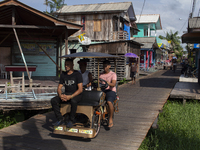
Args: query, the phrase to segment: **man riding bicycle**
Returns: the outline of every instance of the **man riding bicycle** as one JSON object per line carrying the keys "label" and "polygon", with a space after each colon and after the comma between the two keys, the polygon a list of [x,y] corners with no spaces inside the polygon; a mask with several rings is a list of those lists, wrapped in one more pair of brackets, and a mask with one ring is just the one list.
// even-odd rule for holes
{"label": "man riding bicycle", "polygon": [[108,83],[108,87],[104,90],[102,91],[105,92],[106,96],[106,100],[109,108],[109,123],[108,127],[110,128],[113,127],[113,118],[114,110],[113,103],[116,98],[116,85],[117,77],[116,73],[110,70],[110,68],[111,66],[109,61],[107,60],[103,62],[103,69],[104,69],[103,73],[100,74],[99,78],[104,80]]}

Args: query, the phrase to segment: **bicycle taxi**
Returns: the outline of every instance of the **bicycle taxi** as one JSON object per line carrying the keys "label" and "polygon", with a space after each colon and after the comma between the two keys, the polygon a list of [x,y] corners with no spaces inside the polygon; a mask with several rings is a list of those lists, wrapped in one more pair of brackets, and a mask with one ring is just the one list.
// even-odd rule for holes
{"label": "bicycle taxi", "polygon": [[[92,84],[93,90],[91,91],[86,91],[84,90],[82,94],[82,99],[78,104],[76,114],[76,121],[73,127],[71,128],[67,128],[66,125],[54,126],[54,130],[53,133],[56,134],[60,134],[64,135],[80,137],[87,138],[95,138],[98,134],[100,130],[100,127],[102,123],[108,123],[108,106],[105,99],[105,93],[101,90],[104,88],[108,87],[108,85],[106,81],[102,79],[99,79],[99,75],[100,69],[99,70],[100,62],[103,59],[114,59],[115,65],[115,73],[116,71],[116,59],[120,57],[119,56],[102,53],[92,52],[81,52],[77,53],[74,53],[69,55],[61,56],[61,58],[96,58],[98,61],[98,77],[97,79],[93,79],[93,83]],[[71,109],[71,105],[68,103],[62,103],[61,106],[60,110],[62,115],[67,119],[69,115]],[[113,104],[115,113],[118,113],[118,102],[119,98],[116,94],[116,99]]]}

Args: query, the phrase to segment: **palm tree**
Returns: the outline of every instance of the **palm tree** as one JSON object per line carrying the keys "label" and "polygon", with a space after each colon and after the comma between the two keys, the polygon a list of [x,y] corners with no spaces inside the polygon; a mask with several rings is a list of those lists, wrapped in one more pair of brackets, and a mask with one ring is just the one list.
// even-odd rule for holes
{"label": "palm tree", "polygon": [[48,1],[49,0],[45,0],[44,5],[46,5],[46,13],[47,13]]}
{"label": "palm tree", "polygon": [[181,57],[183,53],[183,49],[180,44],[181,44],[180,37],[178,36],[178,32],[177,30],[174,34],[171,29],[169,34],[168,32],[167,32],[165,37],[160,35],[159,37],[160,39],[164,39],[168,41],[170,43],[171,47],[171,49],[170,47],[171,51],[174,51],[177,56],[180,57]]}

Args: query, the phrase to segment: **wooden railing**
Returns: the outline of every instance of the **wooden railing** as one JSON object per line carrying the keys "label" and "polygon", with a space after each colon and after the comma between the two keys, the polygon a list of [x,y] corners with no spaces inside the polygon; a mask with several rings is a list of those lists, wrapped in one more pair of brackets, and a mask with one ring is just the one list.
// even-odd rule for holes
{"label": "wooden railing", "polygon": [[124,40],[128,40],[129,38],[129,34],[125,31],[113,31],[112,33],[111,31],[110,40],[113,41]]}

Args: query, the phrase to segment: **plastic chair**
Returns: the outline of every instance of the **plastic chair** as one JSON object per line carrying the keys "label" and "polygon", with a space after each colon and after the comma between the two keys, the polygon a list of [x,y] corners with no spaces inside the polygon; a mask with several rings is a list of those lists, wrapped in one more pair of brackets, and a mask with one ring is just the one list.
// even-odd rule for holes
{"label": "plastic chair", "polygon": [[0,64],[1,72],[1,79],[3,76],[6,80],[7,78],[7,73],[5,69],[5,66],[2,64]]}

